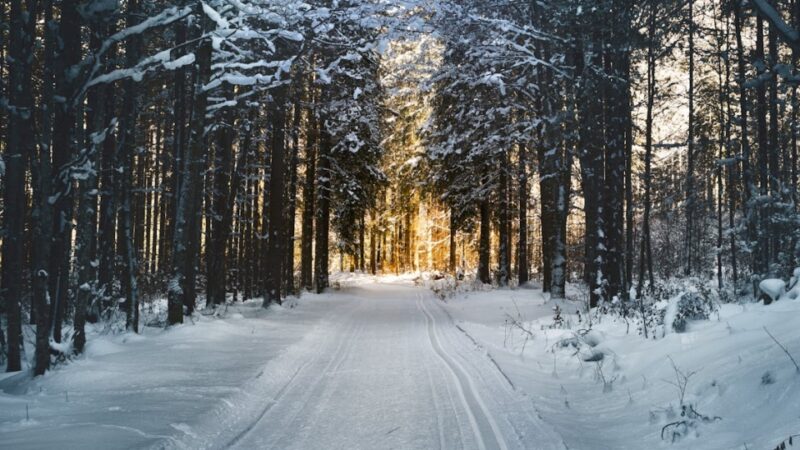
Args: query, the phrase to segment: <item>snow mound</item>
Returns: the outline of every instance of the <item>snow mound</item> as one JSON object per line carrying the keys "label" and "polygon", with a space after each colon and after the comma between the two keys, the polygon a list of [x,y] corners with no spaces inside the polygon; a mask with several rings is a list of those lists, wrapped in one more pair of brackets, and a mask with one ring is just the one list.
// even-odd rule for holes
{"label": "snow mound", "polygon": [[759,289],[764,295],[764,303],[767,304],[777,301],[785,294],[786,285],[782,279],[764,279],[759,284]]}

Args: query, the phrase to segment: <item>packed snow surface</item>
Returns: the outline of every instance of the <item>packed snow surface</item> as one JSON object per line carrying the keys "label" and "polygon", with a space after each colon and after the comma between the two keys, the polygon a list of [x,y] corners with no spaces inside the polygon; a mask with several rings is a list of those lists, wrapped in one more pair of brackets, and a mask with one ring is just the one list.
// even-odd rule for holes
{"label": "packed snow surface", "polygon": [[[514,449],[771,448],[788,436],[800,432],[800,378],[790,360],[762,329],[766,327],[788,350],[800,352],[800,331],[792,318],[800,314],[800,302],[780,301],[770,305],[724,305],[711,321],[690,323],[687,332],[646,340],[621,321],[605,320],[591,325],[592,331],[581,335],[582,349],[560,344],[588,325],[574,314],[578,303],[551,301],[537,289],[462,292],[441,302],[430,289],[414,285],[409,277],[334,276],[331,293],[307,296],[264,311],[256,301],[231,307],[218,317],[206,317],[166,330],[147,328],[142,335],[93,335],[85,355],[34,380],[21,373],[0,378],[0,448],[28,449],[41,448],[440,449]],[[676,444],[661,439],[660,432],[678,406],[670,357],[680,369],[693,373],[685,396],[701,413],[721,419],[700,425]],[[551,330],[556,304],[563,313],[564,326]],[[528,332],[510,324],[520,323]]]}

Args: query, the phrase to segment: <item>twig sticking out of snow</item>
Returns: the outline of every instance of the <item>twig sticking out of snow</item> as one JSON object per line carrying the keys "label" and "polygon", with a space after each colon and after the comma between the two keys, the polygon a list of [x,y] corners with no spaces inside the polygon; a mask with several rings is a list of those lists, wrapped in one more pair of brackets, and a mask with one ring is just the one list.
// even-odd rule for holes
{"label": "twig sticking out of snow", "polygon": [[784,345],[781,344],[768,330],[764,325],[763,329],[769,336],[783,351],[788,357],[795,366],[798,373],[800,373],[800,366]]}
{"label": "twig sticking out of snow", "polygon": [[677,388],[679,396],[679,403],[682,407],[685,403],[685,394],[691,377],[695,375],[698,371],[685,372],[681,371],[677,366],[672,358],[669,355],[668,358],[670,362],[675,373],[676,381],[664,380],[669,384],[673,385]]}

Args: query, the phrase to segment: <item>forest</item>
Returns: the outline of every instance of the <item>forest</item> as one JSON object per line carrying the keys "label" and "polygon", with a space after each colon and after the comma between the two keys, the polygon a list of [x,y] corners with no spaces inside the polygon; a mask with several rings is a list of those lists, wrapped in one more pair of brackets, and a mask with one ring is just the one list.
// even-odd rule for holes
{"label": "forest", "polygon": [[257,299],[264,307],[335,288],[330,273],[414,274],[513,289],[533,284],[553,299],[569,298],[571,287],[586,296],[587,307],[638,318],[647,336],[649,311],[676,284],[692,284],[722,303],[769,302],[778,297],[765,280],[789,281],[800,257],[798,191],[800,0],[641,0],[8,0],[0,3],[0,368],[39,375],[80,355],[87,344],[87,326],[138,333],[145,327],[169,328],[226,305]]}
{"label": "forest", "polygon": [[475,271],[481,283],[524,284],[534,277],[555,297],[564,297],[566,282],[587,283],[594,305],[604,301],[639,302],[662,280],[677,277],[715,278],[720,293],[729,298],[756,294],[760,279],[789,277],[798,253],[797,176],[797,61],[800,2],[677,1],[529,2],[319,2],[221,1],[10,0],[2,8],[2,234],[3,355],[9,371],[19,370],[22,323],[36,325],[36,374],[47,370],[51,344],[70,339],[79,354],[85,342],[84,323],[124,318],[127,329],[138,330],[141,304],[162,293],[168,295],[168,324],[181,323],[202,300],[211,305],[263,296],[265,305],[304,290],[325,290],[330,269],[392,273],[418,270]]}

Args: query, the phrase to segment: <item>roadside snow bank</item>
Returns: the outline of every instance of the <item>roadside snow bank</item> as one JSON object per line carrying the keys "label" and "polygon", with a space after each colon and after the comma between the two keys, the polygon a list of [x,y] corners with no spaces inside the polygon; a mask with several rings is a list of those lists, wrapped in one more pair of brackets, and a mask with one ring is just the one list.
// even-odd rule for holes
{"label": "roadside snow bank", "polygon": [[248,411],[247,402],[263,404],[263,398],[254,398],[264,381],[264,369],[287,350],[315,332],[316,325],[343,303],[340,296],[335,300],[328,295],[308,295],[298,302],[289,302],[293,307],[272,306],[267,310],[262,308],[260,299],[230,306],[216,317],[207,317],[197,313],[188,323],[168,329],[145,327],[142,334],[101,334],[99,329],[91,328],[85,354],[35,380],[26,371],[0,379],[0,447],[19,449],[57,448],[84,448],[101,445],[103,449],[157,447],[180,447],[183,441],[202,435],[197,420],[212,411]]}
{"label": "roadside snow bank", "polygon": [[701,449],[772,448],[789,436],[800,432],[800,375],[784,352],[765,332],[765,327],[793,354],[800,358],[800,329],[796,322],[800,314],[800,301],[782,301],[771,304],[723,305],[706,321],[687,320],[684,333],[672,333],[658,339],[645,339],[623,319],[606,316],[591,325],[577,311],[583,308],[579,302],[549,300],[541,291],[498,290],[457,294],[443,305],[456,323],[492,357],[520,390],[524,391],[541,412],[542,417],[562,434],[570,449],[588,449],[696,448]]}

